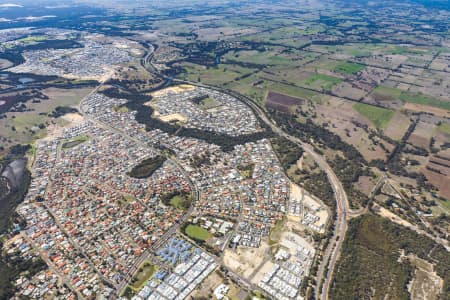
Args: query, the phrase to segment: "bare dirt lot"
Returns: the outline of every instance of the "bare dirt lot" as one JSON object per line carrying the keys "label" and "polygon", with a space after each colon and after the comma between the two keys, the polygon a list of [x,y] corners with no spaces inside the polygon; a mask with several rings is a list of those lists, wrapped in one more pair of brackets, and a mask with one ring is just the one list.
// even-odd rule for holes
{"label": "bare dirt lot", "polygon": [[[443,197],[447,199],[450,199],[450,192],[449,177],[448,173],[443,171],[440,173],[435,172],[435,171],[424,168],[422,171],[425,176],[429,182],[439,190],[439,194]],[[430,166],[434,169],[437,169],[436,165],[434,165]],[[446,168],[448,172],[449,168]]]}
{"label": "bare dirt lot", "polygon": [[293,108],[297,105],[302,103],[303,101],[300,99],[285,95],[274,92],[269,92],[266,101],[266,107],[274,109],[279,111],[286,112],[291,112]]}
{"label": "bare dirt lot", "polygon": [[438,295],[442,289],[443,285],[443,280],[434,272],[434,268],[432,264],[413,255],[409,255],[408,258],[409,260],[416,268],[412,281],[410,283],[408,288],[411,294],[411,300],[417,300],[426,299],[433,300],[438,298]]}
{"label": "bare dirt lot", "polygon": [[212,297],[214,289],[222,283],[223,283],[223,278],[219,275],[218,271],[211,273],[189,296],[193,299],[197,299],[198,297],[205,296],[207,295],[211,297],[210,299],[216,299]]}
{"label": "bare dirt lot", "polygon": [[250,248],[238,247],[235,251],[228,249],[225,250],[224,260],[224,264],[235,272],[242,274],[242,277],[249,278],[252,273],[262,264],[270,248],[268,244],[262,241],[260,248]]}
{"label": "bare dirt lot", "polygon": [[344,97],[349,98],[355,100],[359,100],[363,98],[365,96],[367,92],[358,88],[354,87],[350,84],[346,82],[343,82],[336,85],[332,88],[332,92],[337,95],[341,97]]}

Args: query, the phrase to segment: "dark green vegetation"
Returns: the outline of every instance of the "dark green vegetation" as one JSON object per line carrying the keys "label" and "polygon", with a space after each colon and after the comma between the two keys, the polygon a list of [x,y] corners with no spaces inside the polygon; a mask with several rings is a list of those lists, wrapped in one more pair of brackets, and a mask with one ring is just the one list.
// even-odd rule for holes
{"label": "dark green vegetation", "polygon": [[252,163],[247,165],[242,165],[238,166],[238,169],[241,175],[244,179],[248,179],[253,177],[253,173],[255,166],[256,165]]}
{"label": "dark green vegetation", "polygon": [[55,49],[64,49],[79,48],[83,47],[83,45],[73,40],[62,40],[52,39],[49,39],[45,40],[39,41],[35,43],[18,46],[13,48],[14,51],[21,51],[19,52],[26,51],[36,50]]}
{"label": "dark green vegetation", "polygon": [[294,164],[300,159],[303,154],[303,149],[296,144],[282,137],[278,136],[271,139],[272,146],[283,168],[283,169],[287,170],[290,166]]}
{"label": "dark green vegetation", "polygon": [[[14,212],[18,204],[23,201],[31,181],[31,175],[24,165],[20,174],[15,172],[11,178],[0,177],[0,235],[5,234],[10,227],[13,220],[18,216]],[[0,239],[0,299],[9,299],[13,296],[15,289],[14,282],[22,272],[29,278],[47,266],[41,259],[23,260],[21,256],[17,253],[9,255],[3,252],[3,244]],[[8,167],[8,165],[19,160],[23,160],[26,152],[30,150],[30,146],[26,145],[17,145],[12,147],[6,157],[0,159],[0,174]],[[19,224],[22,226],[25,224]]]}
{"label": "dark green vegetation", "polygon": [[159,155],[154,157],[150,158],[144,160],[133,168],[128,174],[130,176],[136,178],[147,178],[151,176],[155,171],[161,167],[166,160],[166,157]]}
{"label": "dark green vegetation", "polygon": [[335,202],[333,190],[329,182],[325,172],[320,169],[314,162],[314,166],[309,166],[304,165],[302,169],[297,168],[297,162],[302,156],[304,152],[303,149],[296,144],[282,137],[271,138],[272,146],[283,168],[291,181],[305,188],[309,192],[321,199],[324,203],[334,210],[336,204]]}
{"label": "dark green vegetation", "polygon": [[89,138],[90,137],[84,136],[80,136],[78,137],[73,139],[65,142],[62,145],[62,149],[67,149],[72,148],[82,143],[86,142]]}
{"label": "dark green vegetation", "polygon": [[[13,174],[12,178],[1,177],[0,185],[0,190],[3,191],[0,195],[0,234],[4,233],[9,227],[14,216],[15,216],[14,211],[18,204],[22,201],[26,194],[31,180],[31,175],[25,165],[19,174]],[[8,167],[8,165],[16,161],[25,159],[25,155],[30,149],[30,145],[17,145],[12,147],[6,157],[0,159],[0,174]]]}
{"label": "dark green vegetation", "polygon": [[161,201],[164,205],[168,206],[170,205],[177,209],[183,210],[187,210],[190,207],[191,203],[191,195],[183,191],[175,191],[170,193],[164,194],[160,196]]}
{"label": "dark green vegetation", "polygon": [[57,106],[49,115],[50,117],[57,118],[65,115],[71,113],[77,113],[78,111],[76,108],[63,106]]}
{"label": "dark green vegetation", "polygon": [[46,263],[40,258],[35,258],[27,260],[23,260],[19,253],[15,253],[14,255],[8,255],[2,251],[0,254],[0,299],[10,299],[14,295],[15,289],[14,282],[19,276],[21,274],[25,275],[27,278],[31,278],[35,274],[47,268]]}
{"label": "dark green vegetation", "polygon": [[350,221],[349,228],[344,243],[342,255],[338,262],[330,294],[330,299],[385,299],[386,294],[391,299],[409,299],[406,285],[412,277],[414,269],[406,259],[399,262],[400,250],[404,250],[406,254],[412,253],[425,260],[434,262],[437,273],[444,281],[444,292],[440,299],[449,299],[450,295],[450,254],[440,245],[430,239],[411,230],[372,214],[367,214]]}
{"label": "dark green vegetation", "polygon": [[313,140],[316,147],[325,149],[329,148],[335,151],[339,151],[343,154],[327,157],[329,163],[341,181],[348,196],[352,207],[357,207],[366,205],[369,199],[362,192],[355,188],[355,183],[358,182],[360,176],[366,175],[370,175],[370,172],[366,166],[367,163],[360,153],[355,147],[344,142],[341,138],[324,127],[314,124],[309,118],[303,123],[298,122],[293,114],[287,114],[271,110],[268,111],[278,125],[291,135],[295,136],[308,143]]}
{"label": "dark green vegetation", "polygon": [[393,110],[388,109],[375,106],[362,103],[357,103],[352,107],[361,114],[370,120],[376,127],[381,129],[386,128],[395,113]]}

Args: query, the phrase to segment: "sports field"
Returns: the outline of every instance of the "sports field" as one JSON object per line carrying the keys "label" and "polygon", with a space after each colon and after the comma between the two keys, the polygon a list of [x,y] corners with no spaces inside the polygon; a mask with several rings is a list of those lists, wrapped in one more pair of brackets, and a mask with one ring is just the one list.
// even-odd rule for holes
{"label": "sports field", "polygon": [[205,229],[199,226],[195,225],[188,225],[185,230],[185,233],[190,237],[194,239],[204,241],[208,240],[211,236],[211,234]]}

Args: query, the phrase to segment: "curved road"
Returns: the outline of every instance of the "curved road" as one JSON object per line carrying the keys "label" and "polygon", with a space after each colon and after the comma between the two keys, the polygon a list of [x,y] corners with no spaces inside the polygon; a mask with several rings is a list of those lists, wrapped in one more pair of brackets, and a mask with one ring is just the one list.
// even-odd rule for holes
{"label": "curved road", "polygon": [[[311,145],[303,142],[299,139],[285,132],[275,124],[275,122],[269,118],[263,110],[249,98],[233,91],[189,81],[169,78],[158,71],[152,64],[153,52],[147,54],[142,61],[143,67],[149,71],[167,80],[172,80],[176,82],[188,84],[216,90],[233,96],[249,106],[260,118],[266,124],[277,134],[302,147],[315,161],[322,170],[326,173],[333,190],[336,201],[336,210],[337,216],[335,223],[333,234],[323,255],[323,258],[318,269],[315,293],[315,298],[324,300],[328,298],[328,293],[333,275],[334,268],[341,249],[347,228],[347,216],[354,214],[349,208],[349,204],[347,196],[342,184],[324,157],[316,153]],[[323,280],[322,290],[320,290],[320,285]]]}

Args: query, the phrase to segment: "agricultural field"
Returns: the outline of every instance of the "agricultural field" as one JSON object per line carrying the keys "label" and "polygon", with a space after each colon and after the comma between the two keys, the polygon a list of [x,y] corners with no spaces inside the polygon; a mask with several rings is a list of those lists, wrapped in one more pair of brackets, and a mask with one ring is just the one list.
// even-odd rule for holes
{"label": "agricultural field", "polygon": [[401,93],[402,95],[402,90],[396,88],[384,86],[378,86],[373,90],[371,95],[374,100],[377,101],[392,101],[400,98]]}
{"label": "agricultural field", "polygon": [[370,97],[376,101],[399,101],[403,103],[409,103],[421,105],[423,107],[428,106],[432,108],[436,108],[446,110],[450,110],[450,100],[447,101],[438,99],[424,94],[414,93],[403,91],[399,88],[383,86],[379,86],[374,89],[370,95]]}
{"label": "agricultural field", "polygon": [[410,117],[403,113],[397,110],[388,125],[383,129],[383,133],[390,138],[397,141],[401,139],[404,135],[408,128],[411,123],[411,121]]}
{"label": "agricultural field", "polygon": [[406,102],[413,103],[423,105],[435,107],[447,110],[450,110],[450,99],[449,101],[445,101],[441,100],[425,95],[406,92],[402,92],[398,98],[404,102]]}
{"label": "agricultural field", "polygon": [[300,85],[300,86],[318,91],[327,91],[327,92],[331,91],[332,87],[337,84],[341,82],[341,79],[332,76],[321,74],[313,74],[298,84]]}
{"label": "agricultural field", "polygon": [[366,67],[362,64],[355,63],[349,62],[344,62],[335,66],[333,70],[335,72],[347,74],[353,74],[357,73],[365,68]]}
{"label": "agricultural field", "polygon": [[183,73],[179,76],[182,78],[189,81],[196,81],[201,82],[207,84],[216,85],[220,85],[228,83],[237,80],[241,77],[251,74],[255,70],[235,65],[231,65],[221,64],[217,66],[204,66],[196,64],[190,63],[183,63],[178,66],[183,67],[186,73]]}
{"label": "agricultural field", "polygon": [[353,107],[357,112],[361,114],[372,122],[377,128],[381,129],[385,129],[388,125],[395,113],[395,111],[384,108],[374,106],[362,103],[356,103]]}
{"label": "agricultural field", "polygon": [[266,107],[284,112],[292,112],[295,107],[300,104],[301,104],[302,100],[289,96],[281,94],[274,92],[269,92],[266,99],[266,104],[265,102]]}
{"label": "agricultural field", "polygon": [[288,65],[292,63],[291,59],[285,55],[282,54],[276,51],[264,51],[250,50],[248,51],[234,51],[230,52],[223,56],[223,58],[226,61],[246,63],[261,65],[265,67],[267,66]]}
{"label": "agricultural field", "polygon": [[[301,106],[302,112],[298,118],[310,118],[316,125],[323,126],[326,124],[326,128],[330,131],[336,134],[344,141],[348,144],[354,146],[362,155],[368,161],[378,159],[385,160],[390,151],[394,149],[394,145],[384,140],[379,141],[377,137],[374,137],[371,133],[377,129],[376,124],[388,123],[390,119],[385,116],[378,118],[368,117],[354,107],[363,106],[364,113],[369,113],[365,110],[371,110],[373,106],[366,108],[366,104],[361,104],[335,97],[332,97],[324,103],[309,102]],[[392,112],[387,116],[391,116]]]}

